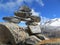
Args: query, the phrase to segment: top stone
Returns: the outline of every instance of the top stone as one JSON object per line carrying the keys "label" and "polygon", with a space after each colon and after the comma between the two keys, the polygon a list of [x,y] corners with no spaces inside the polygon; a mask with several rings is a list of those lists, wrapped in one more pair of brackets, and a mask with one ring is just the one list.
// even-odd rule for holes
{"label": "top stone", "polygon": [[20,7],[19,11],[26,12],[30,12],[31,10],[28,6],[24,5]]}
{"label": "top stone", "polygon": [[26,18],[32,15],[31,10],[28,6],[24,5],[20,7],[19,10],[18,9],[15,13],[15,16]]}

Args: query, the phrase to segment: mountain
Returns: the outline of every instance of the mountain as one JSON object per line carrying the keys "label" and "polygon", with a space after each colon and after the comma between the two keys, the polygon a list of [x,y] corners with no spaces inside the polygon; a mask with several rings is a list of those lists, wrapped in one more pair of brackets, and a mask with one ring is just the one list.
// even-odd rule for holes
{"label": "mountain", "polygon": [[60,18],[54,18],[56,19],[52,19],[46,22],[45,21],[45,25],[54,26],[60,26]]}
{"label": "mountain", "polygon": [[56,37],[60,37],[60,18],[54,18],[56,19],[52,19],[44,23],[45,24],[41,26],[42,33],[47,36],[51,38]]}

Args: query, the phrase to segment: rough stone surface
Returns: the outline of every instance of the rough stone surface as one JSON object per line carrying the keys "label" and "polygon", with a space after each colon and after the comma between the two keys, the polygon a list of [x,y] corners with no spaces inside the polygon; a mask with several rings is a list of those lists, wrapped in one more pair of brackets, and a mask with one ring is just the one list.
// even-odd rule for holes
{"label": "rough stone surface", "polygon": [[[18,44],[16,43],[20,43],[20,42],[25,40],[28,36],[28,35],[24,30],[24,29],[20,27],[13,23],[2,23],[4,24],[0,24],[0,42],[4,43],[8,43],[10,40],[13,44],[15,43]],[[2,30],[2,28],[3,28],[3,29]]]}
{"label": "rough stone surface", "polygon": [[30,45],[28,44],[34,45],[38,42],[42,41],[35,36],[33,35],[31,36],[26,40],[26,44],[27,44]]}

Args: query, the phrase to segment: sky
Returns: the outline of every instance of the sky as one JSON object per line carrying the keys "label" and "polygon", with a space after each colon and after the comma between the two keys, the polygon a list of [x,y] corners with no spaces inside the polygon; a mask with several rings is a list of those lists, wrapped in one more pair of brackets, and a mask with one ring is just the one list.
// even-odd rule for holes
{"label": "sky", "polygon": [[25,4],[25,5],[29,6],[32,10],[33,13],[40,16],[42,21],[43,22],[47,20],[56,18],[60,18],[60,0],[0,0],[0,22],[3,22],[2,18],[5,16],[14,16],[14,12],[17,10],[18,10],[19,7]]}

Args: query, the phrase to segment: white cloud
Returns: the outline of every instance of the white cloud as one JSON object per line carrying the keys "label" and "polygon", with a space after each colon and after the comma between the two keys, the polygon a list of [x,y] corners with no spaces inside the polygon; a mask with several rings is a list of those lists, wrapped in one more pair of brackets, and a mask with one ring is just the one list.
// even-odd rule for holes
{"label": "white cloud", "polygon": [[30,3],[30,4],[34,2],[32,1],[35,1],[41,5],[42,6],[44,6],[43,0],[22,0],[29,3]]}
{"label": "white cloud", "polygon": [[42,0],[35,0],[42,6],[44,6],[44,4]]}
{"label": "white cloud", "polygon": [[34,9],[31,10],[33,11],[31,11],[33,16],[39,16],[41,14],[39,13],[34,11]]}
{"label": "white cloud", "polygon": [[34,0],[23,0],[26,2],[32,3]]}
{"label": "white cloud", "polygon": [[4,8],[2,9],[6,10],[10,10],[11,11],[15,10],[15,8],[20,6],[20,4],[21,6],[24,1],[25,1],[25,2],[30,4],[34,2],[33,1],[39,2],[38,3],[42,6],[44,6],[44,4],[42,0],[17,0],[14,2],[11,0],[9,1],[11,2],[7,2],[3,4],[3,2],[2,4],[3,0],[0,0],[0,9]]}
{"label": "white cloud", "polygon": [[2,9],[8,11],[14,11],[18,5],[18,7],[22,4],[22,0],[17,0],[16,2],[10,1],[12,2],[7,2],[3,4],[4,3],[0,3],[0,11]]}

